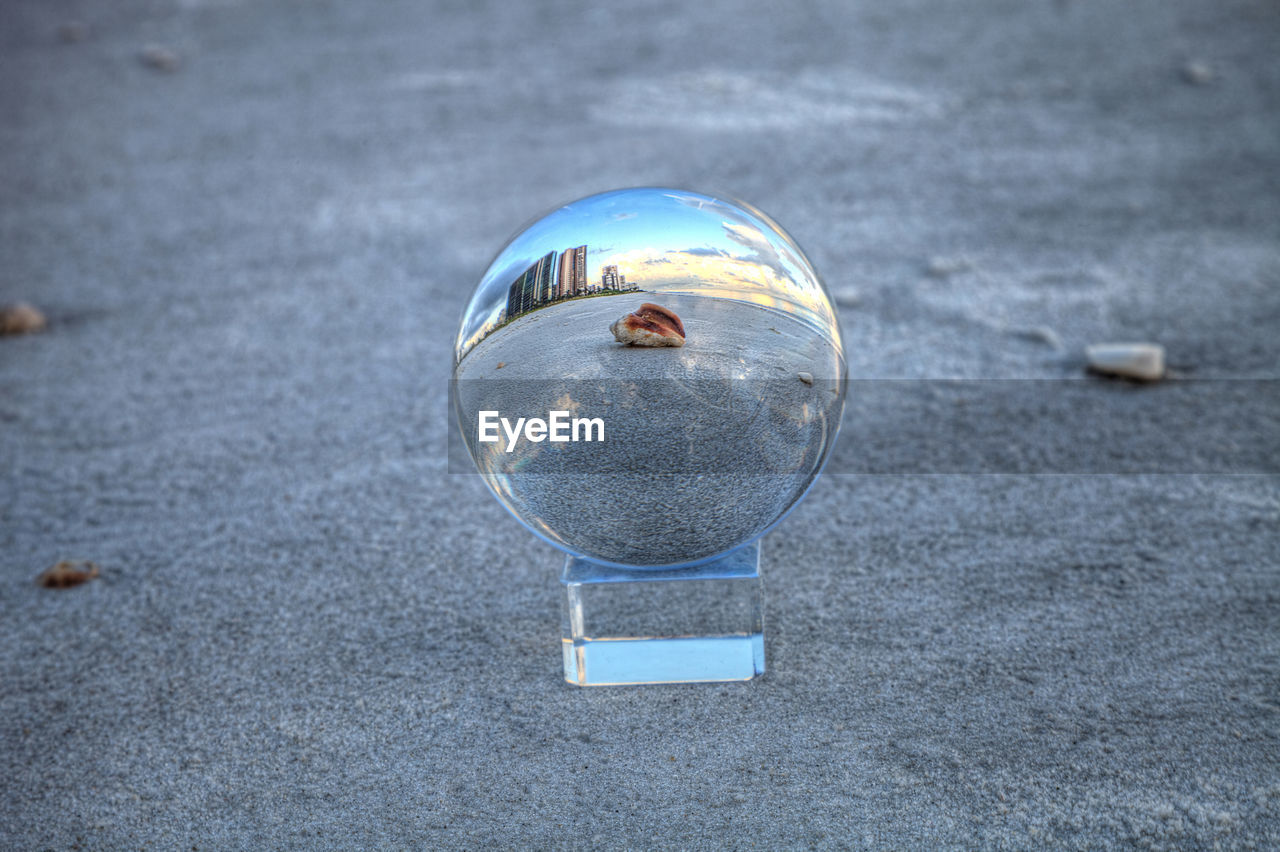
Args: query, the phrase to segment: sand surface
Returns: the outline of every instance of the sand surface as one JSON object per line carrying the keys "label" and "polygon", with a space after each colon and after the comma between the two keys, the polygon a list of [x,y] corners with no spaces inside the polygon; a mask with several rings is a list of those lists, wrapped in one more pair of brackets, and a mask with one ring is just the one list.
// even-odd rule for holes
{"label": "sand surface", "polygon": [[[876,411],[863,475],[828,476],[763,543],[768,674],[745,685],[576,690],[561,681],[559,554],[505,515],[478,478],[446,472],[447,384],[458,317],[492,255],[527,219],[572,198],[624,185],[686,186],[759,204],[798,240],[837,296],[853,378],[1081,379],[1086,344],[1129,340],[1162,342],[1175,374],[1213,382],[1274,377],[1280,360],[1280,20],[1273,2],[1115,2],[562,4],[14,0],[0,7],[0,300],[36,303],[50,318],[44,333],[0,342],[0,847],[46,848],[1276,848],[1280,842],[1280,500],[1267,385],[1219,409],[1178,413],[1126,475],[900,475],[898,432],[915,440],[956,426],[957,399],[934,393]],[[990,415],[961,424],[974,439],[1072,420],[1073,408],[995,396]],[[1254,474],[1146,473],[1171,458],[1234,445],[1259,448]],[[1096,409],[1141,420],[1156,391],[1098,381]],[[34,579],[57,561],[95,560],[101,576],[72,590],[41,589]],[[141,62],[148,44],[171,52],[177,63]]]}

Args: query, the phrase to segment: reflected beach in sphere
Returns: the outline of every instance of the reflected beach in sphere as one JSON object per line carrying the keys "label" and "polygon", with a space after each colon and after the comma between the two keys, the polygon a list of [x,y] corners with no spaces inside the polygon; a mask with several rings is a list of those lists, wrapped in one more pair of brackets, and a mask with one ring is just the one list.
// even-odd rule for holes
{"label": "reflected beach in sphere", "polygon": [[[785,515],[811,485],[835,442],[843,409],[846,368],[836,313],[819,277],[796,244],[764,214],[740,203],[682,190],[643,188],[603,193],[567,205],[530,224],[508,243],[486,271],[464,314],[455,345],[454,404],[459,428],[474,462],[495,496],[534,533],[580,557],[628,567],[672,567],[701,563],[754,540]],[[676,315],[684,332],[683,346],[622,345],[609,328],[648,302]],[[564,419],[559,442],[534,431],[510,432],[519,418],[547,420],[556,411]],[[500,428],[492,422],[498,414],[508,422]]]}

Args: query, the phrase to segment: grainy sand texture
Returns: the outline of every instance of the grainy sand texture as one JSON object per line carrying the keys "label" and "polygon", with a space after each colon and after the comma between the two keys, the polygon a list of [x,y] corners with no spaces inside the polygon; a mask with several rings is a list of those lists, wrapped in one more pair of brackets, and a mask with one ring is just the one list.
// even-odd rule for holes
{"label": "grainy sand texture", "polygon": [[[543,3],[263,0],[11,0],[0,7],[0,305],[31,304],[47,321],[38,333],[0,336],[0,847],[19,849],[1272,849],[1280,847],[1280,480],[1274,415],[1280,347],[1280,12],[1271,0],[1061,0]],[[794,236],[837,298],[852,384],[835,465],[762,544],[767,674],[743,684],[577,689],[562,681],[560,553],[507,516],[478,476],[448,472],[449,377],[459,317],[494,253],[528,220],[573,199],[624,186],[685,187],[755,203]],[[1162,345],[1167,377],[1148,386],[1086,374],[1085,347],[1105,342]],[[1035,439],[1009,467],[932,467],[958,440],[996,455],[1005,437]],[[1161,427],[1113,467],[1108,442],[1128,421]],[[61,562],[98,568],[80,583],[41,585],[41,574]],[[1043,470],[1038,441],[1062,459],[1080,442],[1088,464]],[[687,347],[617,358],[690,357],[702,332],[686,309]],[[1217,389],[1202,405],[1171,405],[1193,381]],[[991,382],[978,407],[968,389],[915,379]],[[1045,393],[1029,399],[1011,379],[1040,381]],[[1251,447],[1228,468],[1212,460]]]}

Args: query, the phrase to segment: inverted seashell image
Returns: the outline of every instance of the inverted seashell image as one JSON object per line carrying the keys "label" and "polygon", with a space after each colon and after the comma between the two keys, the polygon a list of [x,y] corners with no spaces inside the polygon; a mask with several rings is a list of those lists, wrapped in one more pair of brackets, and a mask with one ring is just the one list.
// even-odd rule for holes
{"label": "inverted seashell image", "polygon": [[655,347],[666,346],[681,347],[685,342],[685,332],[682,322],[673,311],[653,303],[644,303],[638,310],[622,317],[611,325],[610,329],[618,342],[630,345]]}

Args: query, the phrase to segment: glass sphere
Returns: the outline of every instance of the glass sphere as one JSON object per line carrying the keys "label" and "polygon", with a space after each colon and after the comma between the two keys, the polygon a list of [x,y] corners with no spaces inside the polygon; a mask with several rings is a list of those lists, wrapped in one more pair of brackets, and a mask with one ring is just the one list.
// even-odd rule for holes
{"label": "glass sphere", "polygon": [[754,540],[778,522],[809,489],[834,445],[844,407],[846,366],[836,312],[820,278],[795,242],[765,214],[745,204],[682,190],[638,188],[603,193],[568,204],[531,223],[510,240],[485,272],[463,315],[455,346],[453,402],[461,436],[478,470],[498,500],[535,534],[573,554],[607,564],[644,568],[689,566],[713,559]]}

